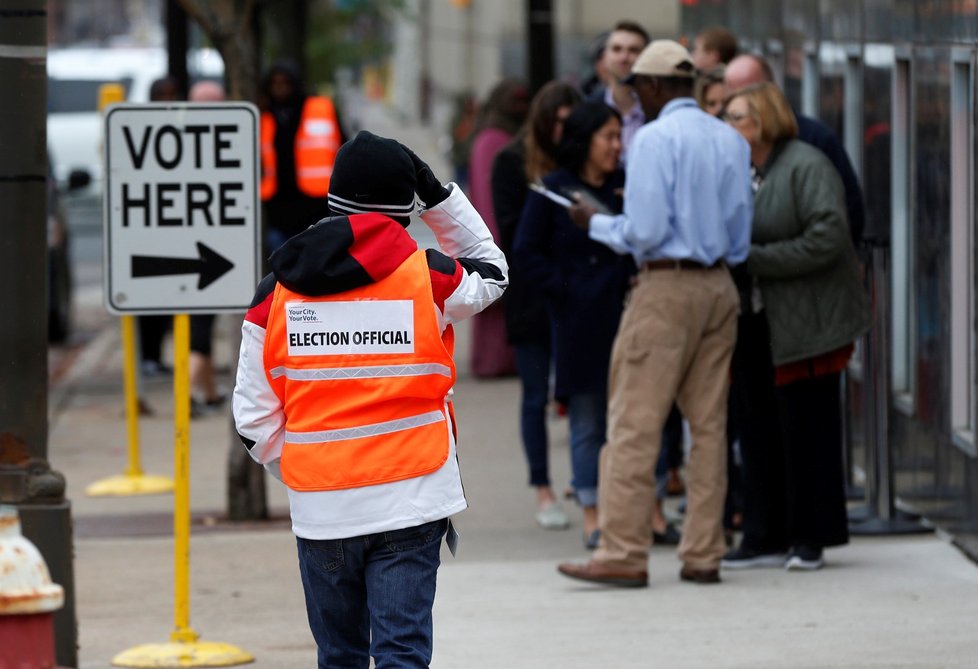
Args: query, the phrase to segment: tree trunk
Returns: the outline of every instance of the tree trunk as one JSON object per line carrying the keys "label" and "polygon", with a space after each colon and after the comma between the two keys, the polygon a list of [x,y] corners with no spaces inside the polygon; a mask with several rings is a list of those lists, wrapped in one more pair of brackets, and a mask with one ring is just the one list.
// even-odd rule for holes
{"label": "tree trunk", "polygon": [[[178,0],[188,15],[195,19],[221,54],[224,62],[226,91],[228,100],[257,101],[258,48],[254,20],[255,0]],[[232,420],[230,427],[227,479],[227,517],[231,521],[268,519],[264,468],[253,461],[239,439]],[[231,339],[232,357],[231,366],[236,372],[237,352],[240,345],[240,322],[237,322]]]}
{"label": "tree trunk", "polygon": [[191,18],[196,20],[221,54],[224,62],[227,94],[229,100],[257,101],[258,63],[258,47],[255,32],[255,0],[178,0]]}
{"label": "tree trunk", "polygon": [[[269,517],[265,484],[265,470],[253,460],[239,438],[232,417],[230,427],[230,441],[228,455],[227,486],[227,518],[232,521],[255,520],[263,520]],[[240,346],[241,320],[236,318],[233,324],[233,336],[231,336],[232,368],[236,377],[237,350]]]}

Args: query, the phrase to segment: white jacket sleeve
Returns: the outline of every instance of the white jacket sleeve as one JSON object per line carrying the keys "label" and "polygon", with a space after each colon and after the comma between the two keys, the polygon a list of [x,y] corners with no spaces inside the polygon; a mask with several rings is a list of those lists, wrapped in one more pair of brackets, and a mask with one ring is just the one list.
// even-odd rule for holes
{"label": "white jacket sleeve", "polygon": [[264,467],[280,480],[279,463],[285,438],[285,417],[282,404],[268,382],[263,363],[263,349],[266,329],[246,319],[242,326],[242,341],[232,402],[233,414],[237,431],[253,459]]}
{"label": "white jacket sleeve", "polygon": [[456,260],[462,269],[459,283],[445,301],[443,313],[446,324],[459,322],[481,311],[501,297],[508,284],[508,267],[504,254],[495,243],[489,230],[484,221],[458,186],[452,182],[449,186],[451,192],[448,198],[436,206],[421,212],[421,218],[434,234],[441,249],[446,255]]}

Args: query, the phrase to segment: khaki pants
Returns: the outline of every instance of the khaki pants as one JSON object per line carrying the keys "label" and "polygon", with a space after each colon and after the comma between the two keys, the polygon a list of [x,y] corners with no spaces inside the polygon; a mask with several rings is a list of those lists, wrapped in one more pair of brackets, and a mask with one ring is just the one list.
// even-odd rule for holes
{"label": "khaki pants", "polygon": [[726,419],[730,361],[736,337],[737,292],[726,268],[714,269],[659,269],[642,271],[626,307],[612,353],[609,383],[608,442],[601,452],[599,476],[599,521],[602,536],[594,560],[631,569],[646,570],[651,531],[651,510],[655,500],[654,470],[660,447],[662,429],[674,399],[691,426],[692,445],[686,469],[687,510],[678,557],[693,568],[717,568],[725,549],[721,523],[726,486]]}

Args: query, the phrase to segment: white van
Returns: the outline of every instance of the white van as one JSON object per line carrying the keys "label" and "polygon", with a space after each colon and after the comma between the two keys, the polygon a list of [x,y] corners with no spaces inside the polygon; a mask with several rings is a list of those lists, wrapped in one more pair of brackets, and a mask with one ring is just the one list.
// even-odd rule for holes
{"label": "white van", "polygon": [[[167,54],[164,48],[68,48],[49,50],[47,58],[48,84],[48,107],[47,122],[48,144],[58,186],[64,189],[72,172],[80,170],[88,172],[91,178],[90,186],[81,194],[86,198],[100,198],[102,189],[102,170],[101,147],[104,122],[98,108],[99,87],[106,83],[120,83],[124,88],[128,102],[147,102],[152,82],[167,74]],[[223,62],[218,52],[212,49],[197,49],[188,54],[188,69],[191,81],[205,78],[220,80],[223,76]]]}

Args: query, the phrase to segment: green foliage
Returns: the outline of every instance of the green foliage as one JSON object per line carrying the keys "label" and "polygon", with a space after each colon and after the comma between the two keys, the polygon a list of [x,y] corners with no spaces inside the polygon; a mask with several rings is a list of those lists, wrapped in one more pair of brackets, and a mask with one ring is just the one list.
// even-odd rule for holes
{"label": "green foliage", "polygon": [[319,85],[334,83],[337,70],[341,68],[358,69],[365,65],[378,64],[388,57],[392,49],[392,20],[396,14],[405,12],[405,0],[335,0],[331,2],[318,2],[310,7],[310,20],[306,47],[308,80],[309,87],[314,89]]}

